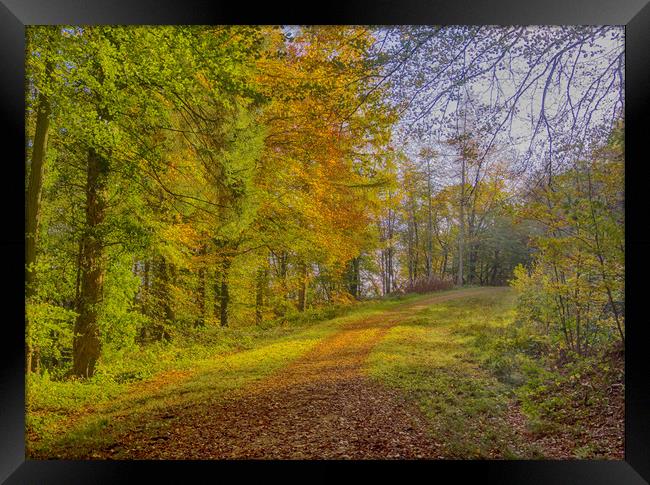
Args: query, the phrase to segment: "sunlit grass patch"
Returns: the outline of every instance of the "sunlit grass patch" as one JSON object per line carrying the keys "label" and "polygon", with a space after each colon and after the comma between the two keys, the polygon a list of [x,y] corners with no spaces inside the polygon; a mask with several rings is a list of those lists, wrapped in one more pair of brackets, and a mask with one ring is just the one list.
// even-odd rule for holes
{"label": "sunlit grass patch", "polygon": [[505,420],[505,415],[511,389],[479,366],[479,359],[482,349],[477,344],[477,337],[481,332],[509,324],[512,318],[513,296],[507,289],[497,289],[488,293],[437,303],[419,312],[390,330],[386,337],[370,355],[367,368],[369,375],[386,385],[398,388],[417,403],[431,423],[431,432],[437,442],[442,443],[449,457],[466,458],[517,457],[528,451],[524,443],[517,443]]}
{"label": "sunlit grass patch", "polygon": [[[109,382],[103,383],[54,383],[52,396],[60,396],[64,398],[44,398],[40,396],[34,416],[41,416],[41,422],[30,423],[41,428],[50,428],[50,432],[39,436],[43,442],[34,452],[38,454],[46,452],[51,447],[65,449],[73,454],[79,452],[83,455],[88,450],[111,441],[111,434],[123,432],[130,427],[130,423],[140,416],[174,405],[181,405],[208,398],[214,398],[264,377],[301,355],[321,339],[336,329],[337,323],[331,322],[325,325],[311,327],[300,332],[270,339],[256,348],[232,353],[218,357],[193,361],[191,378],[168,382],[158,389],[143,388],[141,393],[138,385],[126,386]],[[102,404],[97,409],[85,410],[89,415],[80,419],[75,428],[58,440],[52,439],[62,430],[67,412],[73,412],[80,407],[88,404],[92,395]],[[63,419],[46,421],[46,416],[53,411],[52,399],[59,403],[55,416]],[[100,424],[117,416],[129,416],[128,421],[121,420],[105,426]]]}

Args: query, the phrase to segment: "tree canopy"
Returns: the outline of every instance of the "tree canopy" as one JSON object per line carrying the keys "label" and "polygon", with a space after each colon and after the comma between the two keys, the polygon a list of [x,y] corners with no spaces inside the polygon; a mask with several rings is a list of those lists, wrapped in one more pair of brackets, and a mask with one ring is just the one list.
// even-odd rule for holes
{"label": "tree canopy", "polygon": [[287,321],[310,309],[401,292],[424,291],[453,285],[505,285],[512,281],[521,294],[521,319],[563,339],[564,346],[582,354],[602,340],[624,338],[623,141],[623,31],[616,27],[578,27],[138,26],[36,26],[27,28],[26,241],[27,369],[81,377],[93,376],[104,353],[176,339],[205,327],[263,325]]}

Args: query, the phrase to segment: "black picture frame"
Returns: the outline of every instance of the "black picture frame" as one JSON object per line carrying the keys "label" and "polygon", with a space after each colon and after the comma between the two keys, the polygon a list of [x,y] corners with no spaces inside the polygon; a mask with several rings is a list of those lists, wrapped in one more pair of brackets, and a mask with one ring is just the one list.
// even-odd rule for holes
{"label": "black picture frame", "polygon": [[[571,484],[638,484],[650,482],[650,364],[645,354],[649,323],[644,311],[644,280],[650,272],[647,255],[650,249],[646,192],[650,171],[647,124],[650,113],[650,5],[647,0],[501,0],[489,1],[453,0],[378,0],[325,2],[310,11],[307,2],[261,4],[200,0],[55,0],[0,0],[0,46],[2,50],[0,77],[1,118],[4,126],[2,194],[5,198],[0,237],[2,268],[6,284],[3,292],[0,381],[0,481],[13,484],[40,483],[134,483],[143,480],[160,483],[188,483],[227,480],[225,472],[235,472],[238,480],[249,477],[253,469],[268,474],[278,473],[284,480],[294,475],[302,480],[311,479],[317,466],[319,479],[330,473],[334,477],[353,470],[405,473],[403,467],[416,468],[427,481],[451,474],[456,482],[476,479],[490,483]],[[24,212],[24,154],[25,26],[36,24],[412,24],[557,25],[561,24],[626,25],[626,70],[625,75],[626,111],[626,332],[625,461],[507,461],[317,462],[240,462],[44,461],[25,460],[24,333]]]}

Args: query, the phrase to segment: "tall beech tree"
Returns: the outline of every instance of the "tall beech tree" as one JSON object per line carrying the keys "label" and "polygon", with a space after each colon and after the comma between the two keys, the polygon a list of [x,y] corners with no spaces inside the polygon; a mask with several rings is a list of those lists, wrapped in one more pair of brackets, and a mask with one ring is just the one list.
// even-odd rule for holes
{"label": "tall beech tree", "polygon": [[[54,27],[38,31],[29,31],[27,42],[29,46],[33,51],[27,62],[29,71],[32,75],[31,82],[28,86],[31,92],[27,92],[27,100],[36,114],[35,118],[34,135],[31,141],[31,154],[28,165],[28,182],[25,195],[26,209],[25,234],[25,256],[26,260],[25,287],[25,294],[26,300],[32,299],[36,293],[36,259],[41,213],[41,206],[44,174],[52,109],[52,90],[54,86],[54,71],[56,42],[58,34]],[[32,370],[34,349],[30,344],[30,339],[26,339],[26,367],[28,372]]]}

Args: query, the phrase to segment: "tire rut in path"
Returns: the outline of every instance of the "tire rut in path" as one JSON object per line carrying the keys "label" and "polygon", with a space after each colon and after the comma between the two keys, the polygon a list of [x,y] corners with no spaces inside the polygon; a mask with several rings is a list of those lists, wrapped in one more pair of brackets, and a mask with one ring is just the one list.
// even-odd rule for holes
{"label": "tire rut in path", "polygon": [[350,323],[333,335],[320,342],[305,355],[274,374],[217,403],[199,403],[188,408],[172,410],[173,422],[162,436],[149,437],[141,433],[134,433],[111,453],[116,458],[145,459],[321,459],[442,458],[439,444],[428,434],[426,419],[414,405],[406,401],[397,391],[385,388],[364,376],[363,366],[371,350],[385,335],[391,327],[427,306],[447,300],[471,296],[492,290],[480,289],[436,296],[398,306],[379,315]]}

